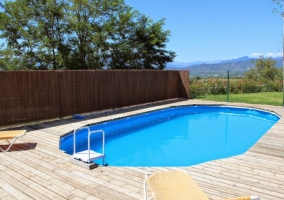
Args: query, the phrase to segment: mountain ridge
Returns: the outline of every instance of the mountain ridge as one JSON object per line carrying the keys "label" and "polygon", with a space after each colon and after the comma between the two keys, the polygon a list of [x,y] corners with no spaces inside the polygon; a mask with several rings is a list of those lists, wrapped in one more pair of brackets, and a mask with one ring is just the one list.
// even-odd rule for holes
{"label": "mountain ridge", "polygon": [[[254,63],[252,63],[259,59],[257,58],[251,58],[247,56],[242,56],[244,57],[236,58],[237,59],[224,60],[214,63],[206,62],[208,63],[201,63],[189,65],[186,66],[186,63],[183,63],[182,65],[173,63],[168,64],[166,69],[169,70],[189,70],[190,72],[190,76],[211,77],[223,77],[227,76],[228,70],[230,71],[230,75],[233,76],[237,76],[241,77],[245,75],[245,71],[246,73],[250,68],[254,67]],[[282,57],[274,57],[276,58],[271,58],[276,61],[276,67],[281,67],[282,65]]]}

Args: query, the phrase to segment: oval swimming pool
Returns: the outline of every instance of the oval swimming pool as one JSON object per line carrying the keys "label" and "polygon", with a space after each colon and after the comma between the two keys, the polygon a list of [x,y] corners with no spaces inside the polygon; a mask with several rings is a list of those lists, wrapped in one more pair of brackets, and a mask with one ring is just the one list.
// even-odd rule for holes
{"label": "oval swimming pool", "polygon": [[[249,108],[218,106],[178,106],[145,113],[116,120],[90,125],[91,130],[103,129],[106,135],[105,142],[105,148],[106,162],[111,166],[189,166],[209,161],[241,154],[245,152],[251,147],[279,120],[278,116],[270,112]],[[60,138],[60,149],[71,155],[73,152],[73,134],[72,133]],[[87,149],[87,134],[86,130],[79,130],[76,135],[76,150],[81,151]],[[94,135],[91,139],[91,149],[100,152],[102,147],[101,140],[99,136]],[[95,162],[100,164],[100,159]]]}

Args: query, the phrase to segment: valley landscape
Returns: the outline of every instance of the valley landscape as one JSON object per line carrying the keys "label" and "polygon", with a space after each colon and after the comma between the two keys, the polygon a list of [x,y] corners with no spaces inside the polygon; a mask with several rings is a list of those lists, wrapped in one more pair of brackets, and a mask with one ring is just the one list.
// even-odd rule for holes
{"label": "valley landscape", "polygon": [[[222,77],[226,77],[229,69],[230,73],[230,77],[243,77],[245,74],[249,69],[254,67],[254,62],[258,59],[256,58],[251,58],[246,56],[235,59],[222,61],[210,62],[204,62],[184,63],[180,63],[176,62],[170,63],[168,64],[166,69],[169,70],[189,70],[190,72],[190,76],[193,77],[199,76],[200,77],[207,78]],[[276,58],[272,58],[276,61],[276,67],[280,68],[282,65],[282,57],[274,57]]]}

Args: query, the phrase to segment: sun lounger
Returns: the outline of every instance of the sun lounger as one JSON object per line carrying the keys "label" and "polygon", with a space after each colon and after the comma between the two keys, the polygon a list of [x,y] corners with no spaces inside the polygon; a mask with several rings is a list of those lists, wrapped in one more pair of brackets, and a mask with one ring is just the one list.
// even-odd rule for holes
{"label": "sun lounger", "polygon": [[[12,131],[0,131],[0,140],[8,140],[6,141],[10,144],[8,148],[5,150],[0,147],[0,150],[4,152],[5,152],[9,151],[12,146],[16,141],[17,139],[22,137],[26,134],[26,130],[14,130]],[[13,139],[12,143],[11,141],[10,143],[9,139]]]}
{"label": "sun lounger", "polygon": [[[155,200],[176,200],[174,199],[183,200],[210,200],[205,194],[188,173],[186,173],[179,171],[171,171],[169,172],[159,172],[151,174],[152,175],[146,174],[145,176],[146,180],[144,182],[144,200],[154,199]],[[259,197],[253,196],[248,196],[246,197],[242,197],[230,199],[231,200],[260,200]],[[146,183],[153,195],[149,198],[147,198]]]}

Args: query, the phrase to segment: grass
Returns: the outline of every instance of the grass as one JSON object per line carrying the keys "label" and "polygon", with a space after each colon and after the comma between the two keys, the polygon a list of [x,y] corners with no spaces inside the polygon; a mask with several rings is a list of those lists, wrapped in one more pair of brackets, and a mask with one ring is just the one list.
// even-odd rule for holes
{"label": "grass", "polygon": [[[224,82],[229,80],[226,78],[202,78],[196,81],[201,82],[203,82],[212,80],[216,81],[214,80],[218,80]],[[230,78],[230,82],[235,82],[244,80],[241,78]]]}
{"label": "grass", "polygon": [[[229,97],[229,102],[249,103],[250,104],[262,104],[269,105],[282,106],[283,98],[283,93],[281,92],[262,92],[258,93],[254,93],[238,94],[230,94]],[[207,96],[202,96],[195,98],[198,99],[204,100],[221,101],[227,101],[227,95],[205,95]]]}

